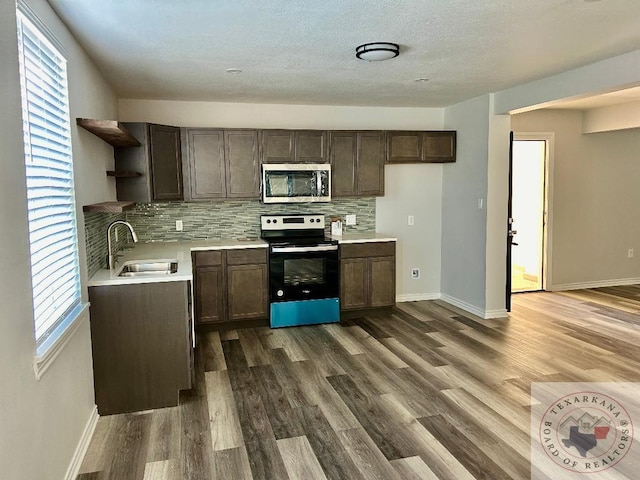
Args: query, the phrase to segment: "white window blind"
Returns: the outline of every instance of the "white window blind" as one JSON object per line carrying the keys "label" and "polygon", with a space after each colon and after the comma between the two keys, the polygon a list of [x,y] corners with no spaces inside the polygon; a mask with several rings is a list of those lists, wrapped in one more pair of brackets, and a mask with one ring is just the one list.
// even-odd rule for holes
{"label": "white window blind", "polygon": [[75,204],[67,87],[66,61],[49,40],[18,10],[18,34],[27,192],[32,284],[36,342],[38,347],[44,343],[56,330],[80,304],[81,298],[80,291]]}

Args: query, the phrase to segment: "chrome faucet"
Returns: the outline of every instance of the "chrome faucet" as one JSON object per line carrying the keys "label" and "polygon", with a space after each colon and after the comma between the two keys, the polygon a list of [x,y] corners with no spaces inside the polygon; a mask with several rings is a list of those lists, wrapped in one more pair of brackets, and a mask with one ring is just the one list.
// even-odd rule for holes
{"label": "chrome faucet", "polygon": [[112,229],[115,225],[121,224],[126,226],[129,230],[131,234],[133,242],[137,243],[138,239],[136,234],[134,231],[132,226],[128,222],[120,220],[116,220],[109,225],[107,231],[108,255],[107,260],[109,269],[114,269],[117,259],[117,255],[113,254],[112,249],[111,235]]}

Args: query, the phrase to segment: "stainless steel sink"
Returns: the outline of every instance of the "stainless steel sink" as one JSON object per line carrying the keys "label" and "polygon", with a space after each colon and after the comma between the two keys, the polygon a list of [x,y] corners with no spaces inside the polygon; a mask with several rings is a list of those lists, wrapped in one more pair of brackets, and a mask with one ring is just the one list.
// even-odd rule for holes
{"label": "stainless steel sink", "polygon": [[129,262],[124,265],[119,275],[122,277],[142,277],[157,276],[175,274],[178,269],[178,264],[177,260],[163,261],[152,261]]}

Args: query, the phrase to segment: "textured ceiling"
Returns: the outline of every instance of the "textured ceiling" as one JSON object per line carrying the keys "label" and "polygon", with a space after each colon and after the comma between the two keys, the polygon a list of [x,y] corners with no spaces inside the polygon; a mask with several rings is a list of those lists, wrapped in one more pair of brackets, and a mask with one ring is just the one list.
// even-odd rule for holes
{"label": "textured ceiling", "polygon": [[[121,98],[196,100],[263,103],[437,107],[450,105],[480,95],[497,91],[640,48],[640,1],[636,0],[367,0],[182,0],[48,0]],[[388,41],[400,44],[400,57],[382,62],[367,62],[355,59],[355,46],[374,41]],[[242,73],[234,75],[224,72],[229,68],[242,68]],[[429,83],[413,81],[427,76]]]}

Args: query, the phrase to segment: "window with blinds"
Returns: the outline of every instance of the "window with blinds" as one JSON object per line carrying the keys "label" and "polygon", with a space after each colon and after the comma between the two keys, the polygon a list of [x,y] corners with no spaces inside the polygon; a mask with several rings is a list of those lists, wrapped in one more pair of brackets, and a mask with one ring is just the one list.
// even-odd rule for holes
{"label": "window with blinds", "polygon": [[18,36],[26,176],[35,334],[38,349],[52,337],[58,336],[64,328],[65,322],[80,306],[81,299],[80,290],[75,202],[67,88],[66,61],[49,40],[18,10]]}

